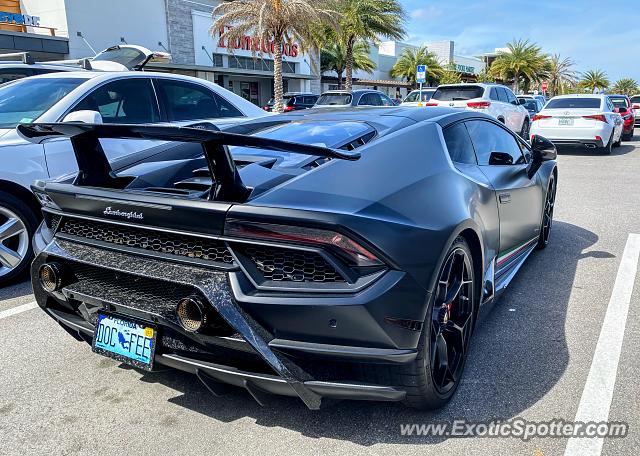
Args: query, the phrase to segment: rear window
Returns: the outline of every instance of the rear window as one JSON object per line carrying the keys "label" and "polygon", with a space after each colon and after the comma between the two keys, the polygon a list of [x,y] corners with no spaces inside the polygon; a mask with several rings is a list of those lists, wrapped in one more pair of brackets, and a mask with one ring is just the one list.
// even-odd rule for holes
{"label": "rear window", "polygon": [[545,109],[598,109],[601,107],[601,98],[562,98],[560,99],[553,99],[549,101],[545,107]]}
{"label": "rear window", "polygon": [[[355,121],[336,122],[332,121],[317,121],[303,122],[291,122],[270,127],[255,134],[260,137],[283,140],[305,144],[325,146],[333,148],[339,147],[346,143],[371,134],[375,134],[375,130],[368,123]],[[255,149],[236,147],[231,148],[233,154],[259,155],[284,157],[284,166],[295,166],[309,157],[301,154],[283,152],[263,151]]]}
{"label": "rear window", "polygon": [[434,92],[432,91],[414,91],[407,95],[407,97],[402,101],[405,102],[420,102],[418,101],[426,102],[430,100]]}
{"label": "rear window", "polygon": [[322,94],[316,103],[316,105],[328,106],[339,105],[350,105],[352,98],[352,94],[346,94],[334,93],[332,94]]}
{"label": "rear window", "polygon": [[640,96],[635,96],[631,97],[631,102],[634,103],[640,103]]}
{"label": "rear window", "polygon": [[432,98],[436,100],[449,101],[468,100],[482,97],[484,92],[483,88],[479,86],[451,86],[449,87],[442,87],[437,89]]}

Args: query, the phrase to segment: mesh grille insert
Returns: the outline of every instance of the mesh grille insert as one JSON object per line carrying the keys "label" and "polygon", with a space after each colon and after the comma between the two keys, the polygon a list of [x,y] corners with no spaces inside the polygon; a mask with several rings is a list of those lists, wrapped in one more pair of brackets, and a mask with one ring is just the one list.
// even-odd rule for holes
{"label": "mesh grille insert", "polygon": [[137,228],[81,219],[65,218],[64,222],[60,228],[59,232],[84,238],[161,253],[228,264],[233,264],[233,258],[223,242],[209,239]]}
{"label": "mesh grille insert", "polygon": [[312,252],[258,245],[248,245],[240,247],[240,251],[251,261],[262,275],[266,281],[287,282],[301,282],[328,283],[345,282],[344,278],[319,254]]}

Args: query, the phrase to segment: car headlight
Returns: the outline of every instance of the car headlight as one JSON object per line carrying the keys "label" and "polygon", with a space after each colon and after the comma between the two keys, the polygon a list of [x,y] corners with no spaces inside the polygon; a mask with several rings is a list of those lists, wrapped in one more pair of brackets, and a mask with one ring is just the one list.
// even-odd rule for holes
{"label": "car headlight", "polygon": [[625,120],[628,120],[632,118],[632,115],[631,114],[627,114],[623,116],[624,121]]}

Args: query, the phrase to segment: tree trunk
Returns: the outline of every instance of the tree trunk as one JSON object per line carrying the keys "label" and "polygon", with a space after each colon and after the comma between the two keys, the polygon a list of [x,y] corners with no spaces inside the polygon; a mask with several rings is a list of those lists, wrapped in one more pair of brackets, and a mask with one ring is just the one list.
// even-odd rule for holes
{"label": "tree trunk", "polygon": [[519,74],[518,73],[515,73],[514,89],[514,92],[517,96],[518,92],[519,76]]}
{"label": "tree trunk", "polygon": [[342,89],[342,78],[343,72],[341,71],[336,71],[338,76],[338,82],[337,89],[340,90]]}
{"label": "tree trunk", "polygon": [[346,56],[345,54],[346,60],[346,74],[345,89],[351,91],[353,84],[353,48],[355,39],[350,37],[347,42],[346,49]]}
{"label": "tree trunk", "polygon": [[282,64],[282,40],[277,38],[274,54],[274,101],[273,112],[280,113],[284,112],[283,95],[283,87]]}

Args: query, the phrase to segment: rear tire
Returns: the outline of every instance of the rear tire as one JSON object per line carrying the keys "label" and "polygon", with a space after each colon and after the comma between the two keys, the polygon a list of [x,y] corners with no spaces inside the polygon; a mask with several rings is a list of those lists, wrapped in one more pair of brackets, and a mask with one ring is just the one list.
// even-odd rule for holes
{"label": "rear tire", "polygon": [[39,222],[32,209],[23,201],[8,193],[0,191],[0,287],[7,285],[23,274],[28,267],[33,257],[31,241]]}
{"label": "rear tire", "polygon": [[[416,409],[434,409],[442,407],[451,399],[461,380],[475,322],[478,298],[473,266],[473,258],[468,245],[464,238],[458,236],[447,252],[444,263],[439,271],[436,289],[429,303],[418,346],[418,354],[414,361],[396,370],[390,370],[390,383],[404,389],[407,393],[405,404]],[[446,284],[442,282],[445,275],[447,279]]]}
{"label": "rear tire", "polygon": [[632,140],[634,135],[633,130],[631,133],[625,134],[622,136],[622,140],[626,142]]}
{"label": "rear tire", "polygon": [[520,137],[525,140],[529,140],[530,124],[529,118],[525,118],[523,122],[522,128],[520,133]]}
{"label": "rear tire", "polygon": [[609,155],[612,153],[613,141],[613,131],[612,133],[609,142],[605,146],[600,148],[599,150],[601,154],[605,155]]}
{"label": "rear tire", "polygon": [[541,225],[538,242],[536,246],[537,250],[542,250],[548,245],[553,222],[553,217],[556,193],[556,184],[554,175],[552,174],[549,181],[547,192],[545,196],[545,205],[543,208],[542,220]]}

